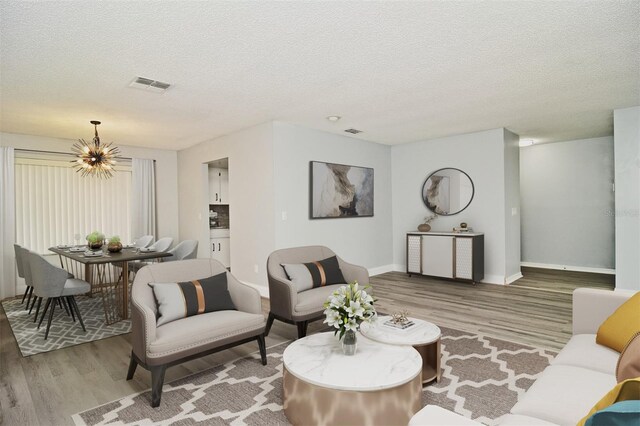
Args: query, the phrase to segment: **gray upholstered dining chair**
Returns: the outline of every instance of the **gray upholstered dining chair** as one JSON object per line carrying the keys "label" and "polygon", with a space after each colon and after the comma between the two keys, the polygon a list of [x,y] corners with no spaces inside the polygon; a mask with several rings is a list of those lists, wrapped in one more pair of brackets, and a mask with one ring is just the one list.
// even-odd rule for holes
{"label": "gray upholstered dining chair", "polygon": [[49,316],[46,330],[44,338],[47,340],[54,314],[56,303],[61,303],[67,310],[67,305],[74,323],[76,314],[84,332],[86,329],[81,314],[74,296],[89,292],[91,288],[90,284],[85,281],[73,278],[69,278],[69,273],[65,270],[54,266],[41,256],[33,252],[29,252],[24,256],[27,260],[25,266],[29,268],[35,296],[39,298],[36,313],[36,319],[43,298],[47,298],[41,318],[38,324],[38,329],[41,325],[48,310]]}
{"label": "gray upholstered dining chair", "polygon": [[[343,260],[327,247],[321,246],[306,246],[277,250],[270,255],[267,261],[267,270],[269,290],[270,310],[265,333],[267,336],[275,319],[291,324],[297,325],[299,338],[306,336],[308,323],[323,318],[324,303],[332,292],[344,284],[355,281],[362,285],[367,285],[369,281],[369,275],[366,268],[348,263]],[[346,282],[322,286],[299,292],[296,286],[289,278],[282,264],[299,264],[315,262],[332,257],[336,255],[339,267]]]}
{"label": "gray upholstered dining chair", "polygon": [[[17,269],[18,277],[25,279],[23,263],[24,265],[23,256],[24,248],[17,244],[14,244],[14,250]],[[31,286],[25,281],[26,285],[26,289],[23,295],[21,303],[24,303],[26,297],[27,299],[27,304],[25,309],[28,311],[33,291],[33,287]]]}
{"label": "gray upholstered dining chair", "polygon": [[[160,403],[165,372],[168,367],[235,346],[257,340],[263,366],[267,363],[264,335],[265,321],[262,311],[260,294],[257,290],[239,281],[219,262],[213,259],[192,259],[174,262],[162,262],[149,265],[138,272],[131,288],[132,314],[132,351],[127,380],[133,379],[137,364],[152,372],[152,407],[157,407]],[[208,278],[225,273],[228,292],[236,310],[221,310],[184,317],[157,326],[159,313],[155,295],[150,283],[181,283]]]}
{"label": "gray upholstered dining chair", "polygon": [[145,248],[149,246],[153,243],[154,239],[154,235],[146,235],[138,238],[133,242],[133,246],[137,248]]}
{"label": "gray upholstered dining chair", "polygon": [[[169,237],[165,237],[160,239],[150,246],[146,247],[148,250],[162,253],[167,252],[170,248],[173,242],[173,238]],[[129,273],[136,273],[143,267],[155,262],[137,261],[129,264]]]}
{"label": "gray upholstered dining chair", "polygon": [[168,262],[181,260],[194,259],[197,257],[198,241],[196,240],[184,240],[177,245],[172,249],[167,252],[173,255],[171,257],[163,258],[163,262]]}

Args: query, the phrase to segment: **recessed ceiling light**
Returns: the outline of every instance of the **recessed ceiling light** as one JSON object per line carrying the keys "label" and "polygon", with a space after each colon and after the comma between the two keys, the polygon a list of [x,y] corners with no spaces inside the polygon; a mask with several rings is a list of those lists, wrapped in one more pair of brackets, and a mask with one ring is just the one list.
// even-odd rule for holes
{"label": "recessed ceiling light", "polygon": [[535,143],[534,140],[530,139],[521,139],[519,142],[519,146],[522,147],[530,146],[534,144]]}
{"label": "recessed ceiling light", "polygon": [[332,122],[336,122],[340,120],[341,118],[340,116],[332,115],[334,116],[330,116],[326,117],[326,119]]}

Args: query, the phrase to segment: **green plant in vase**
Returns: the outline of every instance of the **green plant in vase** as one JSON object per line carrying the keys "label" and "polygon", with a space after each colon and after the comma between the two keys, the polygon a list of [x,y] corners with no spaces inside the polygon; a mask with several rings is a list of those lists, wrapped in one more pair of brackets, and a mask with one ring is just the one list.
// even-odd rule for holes
{"label": "green plant in vase", "polygon": [[98,250],[102,247],[104,243],[105,235],[98,231],[93,231],[93,232],[86,236],[87,243],[90,249],[94,250]]}
{"label": "green plant in vase", "polygon": [[120,252],[123,248],[120,237],[116,235],[115,235],[111,237],[110,236],[107,248],[109,252],[114,253]]}

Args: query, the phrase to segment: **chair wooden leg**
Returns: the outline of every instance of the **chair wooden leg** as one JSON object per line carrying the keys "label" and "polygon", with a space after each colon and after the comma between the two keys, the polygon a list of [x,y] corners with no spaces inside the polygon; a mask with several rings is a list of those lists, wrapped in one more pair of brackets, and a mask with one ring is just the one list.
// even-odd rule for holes
{"label": "chair wooden leg", "polygon": [[51,298],[47,298],[47,300],[45,304],[44,310],[38,324],[38,328],[40,328],[48,309],[51,303]]}
{"label": "chair wooden leg", "polygon": [[84,331],[86,332],[86,330],[80,311],[74,296],[70,296],[70,300],[72,304],[77,316],[83,330]]}
{"label": "chair wooden leg", "polygon": [[50,328],[54,314],[56,302],[55,298],[53,302],[52,304],[51,302],[51,310],[50,310],[48,322],[46,330],[44,339],[46,340],[48,337],[48,333],[49,335]]}
{"label": "chair wooden leg", "polygon": [[130,362],[127,375],[126,380],[131,380],[133,377],[136,370],[138,364],[132,350],[132,352],[130,358]]}
{"label": "chair wooden leg", "polygon": [[70,300],[70,296],[69,295],[66,299],[66,305],[68,305],[69,309],[73,322],[76,322],[74,311],[74,308]]}
{"label": "chair wooden leg", "polygon": [[[31,287],[28,286],[25,291],[23,295],[23,297],[21,301],[21,304],[24,303],[25,299],[31,288]],[[28,307],[28,302],[27,305]]]}
{"label": "chair wooden leg", "polygon": [[[32,301],[31,298],[32,295],[30,293],[29,297],[29,301],[28,299],[26,308],[29,310],[29,315],[30,315],[32,311],[36,301],[36,296],[35,298],[34,296]],[[31,287],[31,293],[33,292],[33,287]]]}
{"label": "chair wooden leg", "polygon": [[301,322],[297,322],[298,332],[298,338],[302,338],[306,336],[307,331],[308,321],[299,321]]}
{"label": "chair wooden leg", "polygon": [[270,312],[268,316],[264,335],[267,336],[268,336],[269,333],[275,319],[275,318],[274,314]]}
{"label": "chair wooden leg", "polygon": [[62,298],[59,298],[60,302],[60,306],[65,310],[67,316],[70,316],[70,312],[67,305],[66,301],[64,297],[60,297]]}
{"label": "chair wooden leg", "polygon": [[259,347],[261,358],[262,365],[267,365],[266,347],[265,340],[265,334],[260,334],[262,335],[257,336],[257,339]]}
{"label": "chair wooden leg", "polygon": [[43,297],[38,297],[36,310],[33,322],[36,323],[37,321],[39,311],[41,306],[42,298]]}
{"label": "chair wooden leg", "polygon": [[[32,287],[27,287],[27,289],[25,293],[26,296],[28,292],[28,297],[26,307],[25,309],[29,309],[29,307],[31,300],[34,288]],[[31,310],[33,308],[33,304],[31,304],[31,308],[29,311],[29,314],[31,314]],[[24,301],[24,297],[23,295],[23,299]]]}
{"label": "chair wooden leg", "polygon": [[151,406],[155,408],[159,406],[160,404],[164,379],[166,368],[163,364],[162,366],[158,366],[150,367],[152,378],[152,399]]}

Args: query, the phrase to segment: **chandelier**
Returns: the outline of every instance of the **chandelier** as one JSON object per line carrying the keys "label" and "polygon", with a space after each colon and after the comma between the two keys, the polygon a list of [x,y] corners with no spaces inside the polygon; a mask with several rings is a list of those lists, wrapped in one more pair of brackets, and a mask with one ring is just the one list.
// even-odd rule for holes
{"label": "chandelier", "polygon": [[72,150],[78,158],[72,162],[77,172],[81,173],[82,176],[93,175],[103,178],[108,178],[112,177],[116,162],[114,158],[120,153],[117,147],[111,147],[111,143],[104,145],[101,144],[97,129],[97,125],[102,123],[99,121],[89,121],[94,125],[95,131],[95,136],[91,142],[87,142],[83,139],[79,139],[78,142],[73,145]]}

